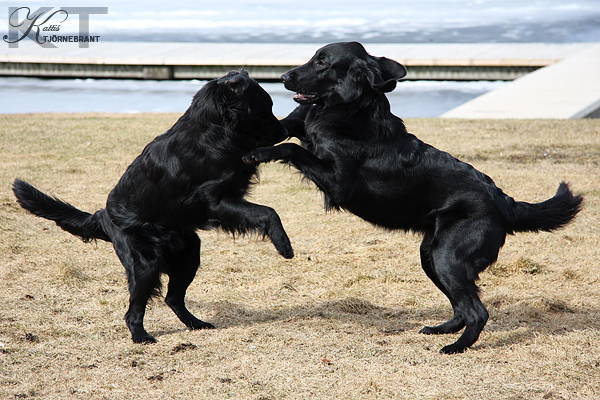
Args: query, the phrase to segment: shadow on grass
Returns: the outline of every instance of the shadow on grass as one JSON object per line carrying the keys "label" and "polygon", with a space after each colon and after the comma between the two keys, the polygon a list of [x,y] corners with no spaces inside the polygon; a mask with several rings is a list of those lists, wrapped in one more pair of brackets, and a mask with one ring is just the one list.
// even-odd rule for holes
{"label": "shadow on grass", "polygon": [[[442,323],[451,317],[451,307],[421,308],[409,308],[405,309],[382,307],[360,298],[349,297],[343,299],[314,304],[305,304],[293,307],[251,309],[241,304],[225,301],[206,303],[189,301],[190,309],[200,317],[213,323],[220,329],[274,322],[288,322],[292,324],[297,322],[323,319],[375,328],[383,335],[390,335],[419,330],[425,325]],[[490,312],[490,319],[484,331],[495,334],[485,342],[478,342],[473,348],[498,348],[524,342],[540,334],[551,335],[564,335],[570,332],[590,329],[600,331],[600,309],[572,306],[562,301],[540,298],[531,300],[510,298],[487,305]],[[158,335],[173,333],[164,331],[154,333]],[[458,336],[449,334],[449,339]]]}

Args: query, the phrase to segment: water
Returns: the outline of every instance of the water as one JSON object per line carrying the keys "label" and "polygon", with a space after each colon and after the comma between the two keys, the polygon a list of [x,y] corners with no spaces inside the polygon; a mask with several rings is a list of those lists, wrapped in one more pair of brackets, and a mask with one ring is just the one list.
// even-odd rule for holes
{"label": "water", "polygon": [[[164,2],[156,0],[138,1],[105,0],[91,4],[79,0],[72,3],[66,2],[56,3],[55,8],[70,6],[108,6],[108,15],[90,15],[90,35],[101,35],[101,40],[140,41],[243,42],[315,43],[315,51],[321,43],[356,40],[366,43],[457,43],[532,42],[560,43],[600,41],[600,0],[561,1],[555,0],[419,0],[388,0],[352,1],[306,0],[299,2],[285,2],[270,0],[251,0],[231,2],[193,1]],[[70,80],[23,78],[0,78],[0,113],[56,112],[183,112],[194,94],[204,82],[194,81]],[[394,113],[402,117],[434,117],[490,90],[500,87],[504,82],[401,82],[395,91],[388,94]],[[274,97],[274,114],[283,116],[293,109],[292,93],[288,92],[279,83],[266,83],[262,86]],[[78,33],[77,18],[68,18],[61,27],[61,34]],[[0,28],[8,19],[8,7],[16,4],[11,1],[0,1]],[[26,4],[33,10],[54,5],[46,1],[34,0]],[[7,32],[0,29],[0,36]]]}
{"label": "water", "polygon": [[[182,112],[186,110],[193,96],[205,82],[199,81],[161,81],[76,79],[68,80],[25,78],[0,78],[0,97],[2,104],[1,113],[62,112]],[[387,94],[395,114],[402,117],[435,117],[481,94],[501,86],[505,82],[448,82],[409,81],[400,83],[395,91]],[[279,83],[260,83],[273,98],[275,115],[283,117],[290,113],[297,104],[292,99],[293,93],[289,92]]]}

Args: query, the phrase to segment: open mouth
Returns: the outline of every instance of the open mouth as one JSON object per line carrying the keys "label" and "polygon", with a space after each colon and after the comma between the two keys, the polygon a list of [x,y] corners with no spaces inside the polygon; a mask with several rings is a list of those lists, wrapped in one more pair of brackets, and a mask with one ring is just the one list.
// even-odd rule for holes
{"label": "open mouth", "polygon": [[296,93],[293,98],[295,101],[302,104],[311,103],[315,100],[317,96],[313,94],[297,93]]}

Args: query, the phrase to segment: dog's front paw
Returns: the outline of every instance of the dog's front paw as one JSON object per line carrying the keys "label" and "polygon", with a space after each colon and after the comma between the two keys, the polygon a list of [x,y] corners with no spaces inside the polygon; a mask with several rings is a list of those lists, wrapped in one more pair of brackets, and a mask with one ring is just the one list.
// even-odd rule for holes
{"label": "dog's front paw", "polygon": [[266,163],[274,160],[274,147],[264,147],[252,151],[243,156],[243,160],[246,164],[253,165],[258,165],[261,163]]}

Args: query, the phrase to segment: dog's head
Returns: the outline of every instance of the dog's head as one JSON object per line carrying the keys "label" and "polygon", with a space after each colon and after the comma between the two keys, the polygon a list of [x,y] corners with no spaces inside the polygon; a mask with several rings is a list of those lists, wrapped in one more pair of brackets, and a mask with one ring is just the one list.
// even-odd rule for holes
{"label": "dog's head", "polygon": [[370,56],[359,42],[345,42],[326,45],[318,50],[314,56],[305,64],[289,71],[281,77],[287,90],[297,92],[293,99],[300,104],[316,104],[331,105],[341,103],[351,103],[361,98],[364,94],[376,92],[383,93],[392,91],[396,86],[397,81],[405,76],[407,72],[404,66],[392,60],[382,57]]}
{"label": "dog's head", "polygon": [[238,71],[232,71],[223,77],[216,80],[217,86],[225,101],[223,112],[229,116],[235,125],[236,130],[252,137],[260,142],[272,145],[281,141],[287,137],[287,132],[281,123],[272,113],[273,102],[270,96],[254,79],[250,78],[247,72],[243,68]]}
{"label": "dog's head", "polygon": [[272,145],[284,140],[287,136],[287,132],[281,123],[272,113],[273,102],[270,96],[256,81],[249,77],[248,72],[243,69],[237,71],[232,71],[220,78],[209,82],[195,95],[191,105],[183,118],[190,120],[194,124],[198,123],[228,127],[227,131],[237,136],[229,136],[233,139],[240,139],[250,144],[251,142]]}

